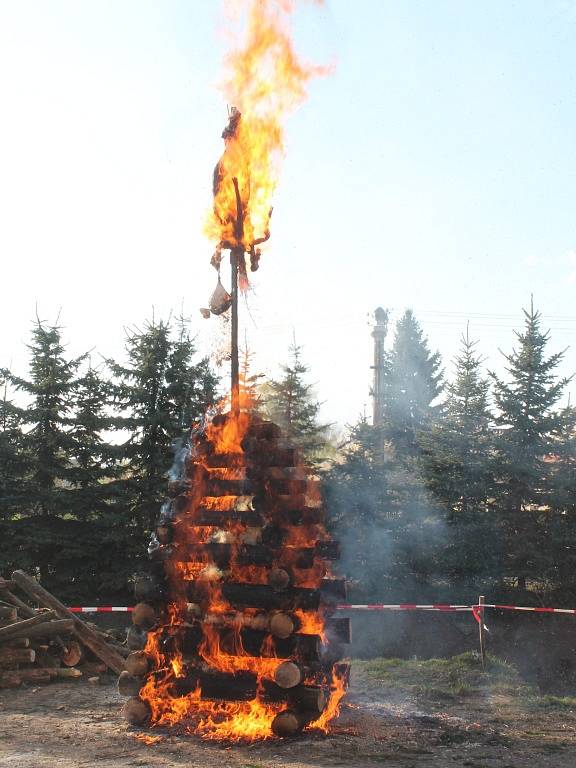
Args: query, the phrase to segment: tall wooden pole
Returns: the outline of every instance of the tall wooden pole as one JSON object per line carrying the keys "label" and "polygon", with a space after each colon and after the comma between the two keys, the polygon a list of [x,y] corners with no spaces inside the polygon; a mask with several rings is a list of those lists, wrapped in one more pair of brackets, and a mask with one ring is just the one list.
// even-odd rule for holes
{"label": "tall wooden pole", "polygon": [[231,312],[231,406],[233,415],[238,415],[240,411],[239,380],[238,326],[238,278],[239,260],[244,257],[244,247],[243,243],[244,229],[244,214],[238,180],[235,176],[233,182],[235,192],[236,204],[235,238],[238,245],[231,250],[231,295],[232,299]]}
{"label": "tall wooden pole", "polygon": [[231,250],[231,295],[232,299],[231,310],[231,406],[232,412],[236,417],[240,411],[239,382],[239,363],[238,340],[238,259],[244,256],[242,248],[235,248]]}

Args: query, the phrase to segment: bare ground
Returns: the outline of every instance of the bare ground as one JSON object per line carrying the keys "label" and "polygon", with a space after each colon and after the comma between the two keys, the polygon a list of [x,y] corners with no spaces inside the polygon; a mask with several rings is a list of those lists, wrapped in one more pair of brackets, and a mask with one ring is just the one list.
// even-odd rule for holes
{"label": "bare ground", "polygon": [[[121,702],[112,679],[96,687],[82,681],[61,682],[42,687],[0,691],[0,768],[83,768],[95,765],[112,768],[168,766],[254,768],[385,765],[393,768],[435,768],[450,766],[473,768],[573,768],[576,764],[576,711],[568,707],[539,709],[500,693],[474,693],[445,702],[423,705],[410,697],[368,679],[358,670],[340,717],[329,736],[311,734],[289,741],[271,741],[250,745],[215,744],[154,729],[146,732],[126,727],[119,713]],[[141,738],[150,732],[159,738],[153,745],[146,744]]]}

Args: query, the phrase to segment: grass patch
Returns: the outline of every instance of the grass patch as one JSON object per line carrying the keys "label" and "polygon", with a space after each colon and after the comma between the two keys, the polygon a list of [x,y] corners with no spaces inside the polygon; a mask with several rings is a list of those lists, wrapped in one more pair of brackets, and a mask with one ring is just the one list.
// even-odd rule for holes
{"label": "grass patch", "polygon": [[532,697],[530,699],[530,704],[534,707],[539,709],[560,710],[572,710],[576,711],[576,697],[545,695],[544,696]]}
{"label": "grass patch", "polygon": [[368,683],[376,684],[402,694],[408,694],[421,701],[435,704],[450,703],[469,697],[490,694],[491,705],[498,709],[510,707],[528,714],[552,712],[576,713],[576,696],[540,695],[535,687],[522,680],[516,668],[512,664],[488,654],[484,668],[481,663],[479,655],[473,651],[447,659],[411,660],[381,658],[365,661],[354,661],[354,673]]}
{"label": "grass patch", "polygon": [[478,653],[469,652],[447,659],[412,660],[390,659],[376,659],[368,661],[357,661],[354,665],[355,669],[369,680],[403,691],[426,698],[447,699],[465,696],[472,693],[484,690],[512,692],[522,686],[517,670],[513,666],[502,660],[491,656],[487,657],[486,665],[483,669]]}

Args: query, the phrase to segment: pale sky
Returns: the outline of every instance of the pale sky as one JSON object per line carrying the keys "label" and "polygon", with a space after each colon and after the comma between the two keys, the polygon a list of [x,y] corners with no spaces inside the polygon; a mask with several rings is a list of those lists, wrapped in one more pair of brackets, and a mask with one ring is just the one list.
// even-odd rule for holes
{"label": "pale sky", "polygon": [[[532,292],[552,335],[551,352],[570,345],[563,372],[576,370],[576,209],[576,0],[329,0],[325,9],[306,7],[298,16],[295,33],[299,48],[310,61],[335,64],[334,75],[311,84],[309,100],[287,124],[288,150],[275,200],[272,234],[243,319],[259,370],[274,374],[295,330],[323,402],[325,419],[341,423],[352,422],[369,402],[371,347],[369,315],[378,304],[391,309],[393,318],[410,306],[448,365],[468,319],[489,367],[502,371],[498,347],[509,350]],[[202,236],[202,222],[211,203],[212,169],[221,152],[226,105],[218,88],[225,45],[221,0],[0,0],[0,248],[2,267],[0,364],[25,372],[27,340],[36,305],[43,320],[61,319],[71,354],[95,348],[106,356],[122,356],[123,327],[142,323],[154,305],[157,318],[183,305],[193,318],[201,349],[209,350],[218,334],[217,321],[203,321],[197,310],[206,303],[215,283],[210,244]]]}

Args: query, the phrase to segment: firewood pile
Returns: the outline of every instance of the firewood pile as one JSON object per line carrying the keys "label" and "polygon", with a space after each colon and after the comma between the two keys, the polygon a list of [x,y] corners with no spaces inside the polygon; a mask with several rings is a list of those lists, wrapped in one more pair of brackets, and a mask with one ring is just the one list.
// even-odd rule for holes
{"label": "firewood pile", "polygon": [[193,431],[176,460],[166,500],[149,550],[152,561],[149,574],[136,582],[137,605],[132,614],[134,624],[128,635],[128,644],[133,650],[118,681],[119,693],[129,697],[123,715],[132,724],[150,723],[165,726],[185,722],[192,731],[206,738],[263,738],[293,735],[308,726],[323,729],[338,712],[338,702],[346,689],[349,665],[341,659],[350,640],[349,620],[332,617],[335,604],[346,597],[345,580],[331,576],[331,561],[338,559],[339,545],[327,534],[319,483],[275,424],[243,412],[218,415]]}
{"label": "firewood pile", "polygon": [[[0,578],[0,688],[17,688],[23,683],[35,684],[47,683],[54,679],[72,679],[84,676],[96,683],[100,675],[109,669],[119,674],[124,669],[124,657],[129,652],[109,634],[82,620],[71,612],[33,578],[22,571],[14,571],[11,581]],[[16,592],[20,592],[28,601],[23,600]]]}

